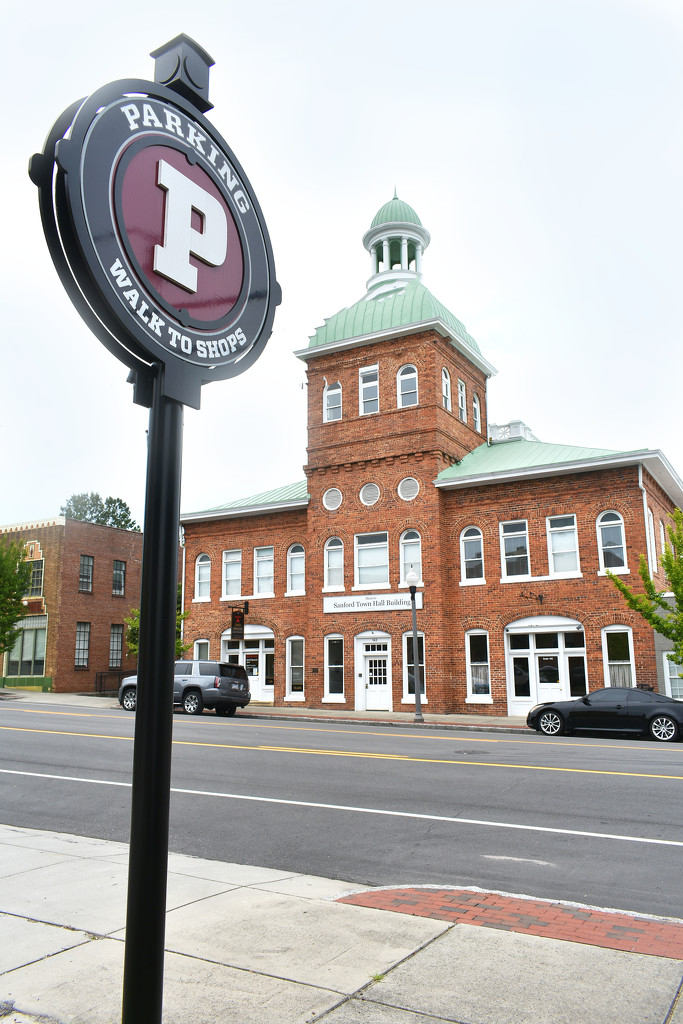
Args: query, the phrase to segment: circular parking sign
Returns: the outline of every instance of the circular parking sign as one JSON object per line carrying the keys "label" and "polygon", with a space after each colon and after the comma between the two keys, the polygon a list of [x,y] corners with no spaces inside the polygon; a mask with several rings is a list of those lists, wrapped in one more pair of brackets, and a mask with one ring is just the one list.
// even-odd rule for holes
{"label": "circular parking sign", "polygon": [[88,306],[89,323],[93,314],[122,349],[117,354],[130,364],[132,357],[166,366],[166,392],[196,406],[201,382],[238,375],[256,360],[271,333],[275,308],[281,297],[268,234],[256,197],[239,163],[217,131],[193,105],[163,85],[127,80],[100,89],[81,104],[65,132],[61,126],[54,144],[54,173],[48,179],[43,161],[40,185],[54,197],[54,220],[60,248],[58,267],[63,278],[66,264]]}

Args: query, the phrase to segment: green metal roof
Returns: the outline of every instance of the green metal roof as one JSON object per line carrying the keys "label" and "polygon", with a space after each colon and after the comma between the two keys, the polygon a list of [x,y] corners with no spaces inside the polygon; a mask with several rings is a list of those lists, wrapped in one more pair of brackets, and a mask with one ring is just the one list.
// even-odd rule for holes
{"label": "green metal roof", "polygon": [[221,514],[244,510],[248,511],[263,508],[280,506],[298,502],[306,502],[309,498],[307,481],[303,480],[296,483],[232,501],[200,512],[182,514],[181,519],[190,520],[194,518],[210,518]]}
{"label": "green metal roof", "polygon": [[460,462],[442,471],[437,478],[437,483],[445,483],[498,474],[504,475],[518,471],[547,468],[556,468],[564,464],[586,463],[591,461],[626,456],[630,454],[619,451],[563,445],[518,439],[512,441],[500,442],[489,445],[485,443],[466,455]]}
{"label": "green metal roof", "polygon": [[372,221],[371,228],[374,228],[382,224],[396,222],[405,222],[412,223],[422,226],[421,221],[414,209],[409,205],[398,198],[396,193],[393,198],[380,209]]}
{"label": "green metal roof", "polygon": [[361,300],[326,319],[310,338],[309,348],[317,347],[344,340],[348,340],[436,319],[442,320],[446,326],[456,334],[477,354],[481,354],[477,343],[467,332],[463,324],[441,304],[416,277],[416,279],[400,283],[395,290],[388,292],[379,288],[371,290]]}

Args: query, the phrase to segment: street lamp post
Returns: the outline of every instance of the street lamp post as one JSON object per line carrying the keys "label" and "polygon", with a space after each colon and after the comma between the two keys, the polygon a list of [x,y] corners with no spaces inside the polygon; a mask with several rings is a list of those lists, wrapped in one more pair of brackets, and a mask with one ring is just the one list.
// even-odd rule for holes
{"label": "street lamp post", "polygon": [[416,591],[419,580],[418,576],[412,565],[406,576],[406,582],[409,588],[411,601],[412,621],[413,651],[414,682],[415,700],[415,716],[414,721],[420,723],[424,722],[421,707],[421,690],[420,665],[417,630],[416,603]]}

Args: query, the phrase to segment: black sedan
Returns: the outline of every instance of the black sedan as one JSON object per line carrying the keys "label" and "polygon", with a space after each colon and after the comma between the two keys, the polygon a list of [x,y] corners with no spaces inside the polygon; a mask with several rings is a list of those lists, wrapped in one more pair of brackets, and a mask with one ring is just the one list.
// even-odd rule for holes
{"label": "black sedan", "polygon": [[635,688],[610,687],[597,690],[575,700],[547,702],[533,707],[527,717],[527,726],[550,736],[582,730],[645,734],[664,742],[677,740],[683,729],[683,703],[659,693]]}

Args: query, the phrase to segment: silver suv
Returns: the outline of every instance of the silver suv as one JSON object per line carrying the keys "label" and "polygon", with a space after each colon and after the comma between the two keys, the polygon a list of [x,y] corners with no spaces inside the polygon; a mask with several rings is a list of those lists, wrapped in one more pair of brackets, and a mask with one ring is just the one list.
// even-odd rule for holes
{"label": "silver suv", "polygon": [[[243,666],[210,661],[176,661],[174,673],[174,705],[181,705],[187,714],[198,715],[206,708],[214,709],[219,716],[233,716],[238,707],[243,708],[250,702],[249,681]],[[137,676],[129,676],[122,680],[118,693],[119,702],[125,710],[135,711],[137,700]]]}

